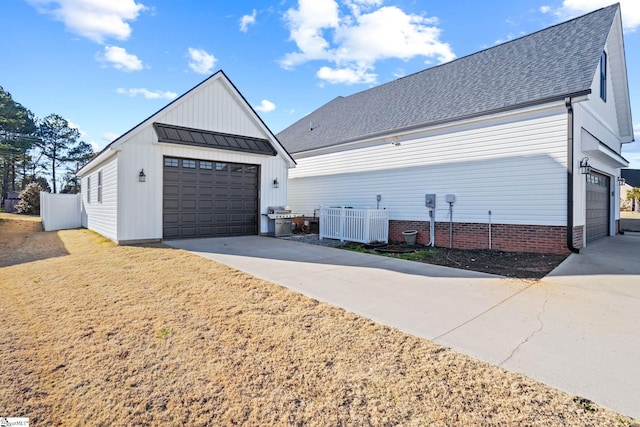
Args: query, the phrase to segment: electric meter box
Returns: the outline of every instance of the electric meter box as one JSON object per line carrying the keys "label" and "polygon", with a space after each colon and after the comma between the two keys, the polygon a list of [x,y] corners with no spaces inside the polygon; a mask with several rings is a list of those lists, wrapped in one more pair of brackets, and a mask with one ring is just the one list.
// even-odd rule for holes
{"label": "electric meter box", "polygon": [[448,203],[455,203],[455,195],[453,194],[447,194],[445,197],[445,201]]}
{"label": "electric meter box", "polygon": [[426,194],[425,197],[425,205],[427,208],[431,208],[434,209],[436,205],[436,195],[434,194]]}

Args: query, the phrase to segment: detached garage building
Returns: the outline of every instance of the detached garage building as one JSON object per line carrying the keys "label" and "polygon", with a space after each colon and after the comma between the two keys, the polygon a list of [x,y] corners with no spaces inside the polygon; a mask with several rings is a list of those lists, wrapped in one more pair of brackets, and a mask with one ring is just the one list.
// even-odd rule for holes
{"label": "detached garage building", "polygon": [[286,205],[288,169],[295,166],[295,162],[223,72],[219,71],[114,141],[78,172],[82,188],[82,225],[118,243],[136,243],[178,238],[253,235],[268,232],[267,206]]}

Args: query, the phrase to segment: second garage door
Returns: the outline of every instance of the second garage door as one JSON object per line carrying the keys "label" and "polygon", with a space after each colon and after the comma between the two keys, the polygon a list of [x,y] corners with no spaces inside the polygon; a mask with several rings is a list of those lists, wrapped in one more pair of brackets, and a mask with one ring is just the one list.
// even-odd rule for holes
{"label": "second garage door", "polygon": [[259,167],[255,165],[166,157],[164,161],[163,201],[163,238],[219,237],[258,234],[258,205]]}
{"label": "second garage door", "polygon": [[610,184],[609,177],[592,171],[587,177],[586,200],[586,240],[589,242],[609,235],[610,213],[609,198],[609,186]]}

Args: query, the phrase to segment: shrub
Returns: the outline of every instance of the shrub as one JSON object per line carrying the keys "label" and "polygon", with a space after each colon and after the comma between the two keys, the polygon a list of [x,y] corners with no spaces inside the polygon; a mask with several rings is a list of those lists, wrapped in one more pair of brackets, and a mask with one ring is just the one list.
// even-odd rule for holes
{"label": "shrub", "polygon": [[40,192],[44,190],[42,188],[38,183],[34,182],[27,185],[23,191],[19,194],[20,201],[16,204],[15,208],[17,213],[21,214],[34,215],[38,215],[40,212]]}

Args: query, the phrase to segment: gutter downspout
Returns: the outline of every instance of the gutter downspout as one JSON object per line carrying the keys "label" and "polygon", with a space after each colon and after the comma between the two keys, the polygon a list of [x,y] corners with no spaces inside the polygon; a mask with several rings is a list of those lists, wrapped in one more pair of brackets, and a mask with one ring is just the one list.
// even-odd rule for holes
{"label": "gutter downspout", "polygon": [[571,97],[565,97],[565,105],[567,109],[568,119],[568,137],[567,168],[567,246],[570,251],[574,253],[579,253],[579,248],[576,248],[573,243],[574,208],[573,197],[574,189],[573,180],[574,158],[574,120],[572,102]]}

